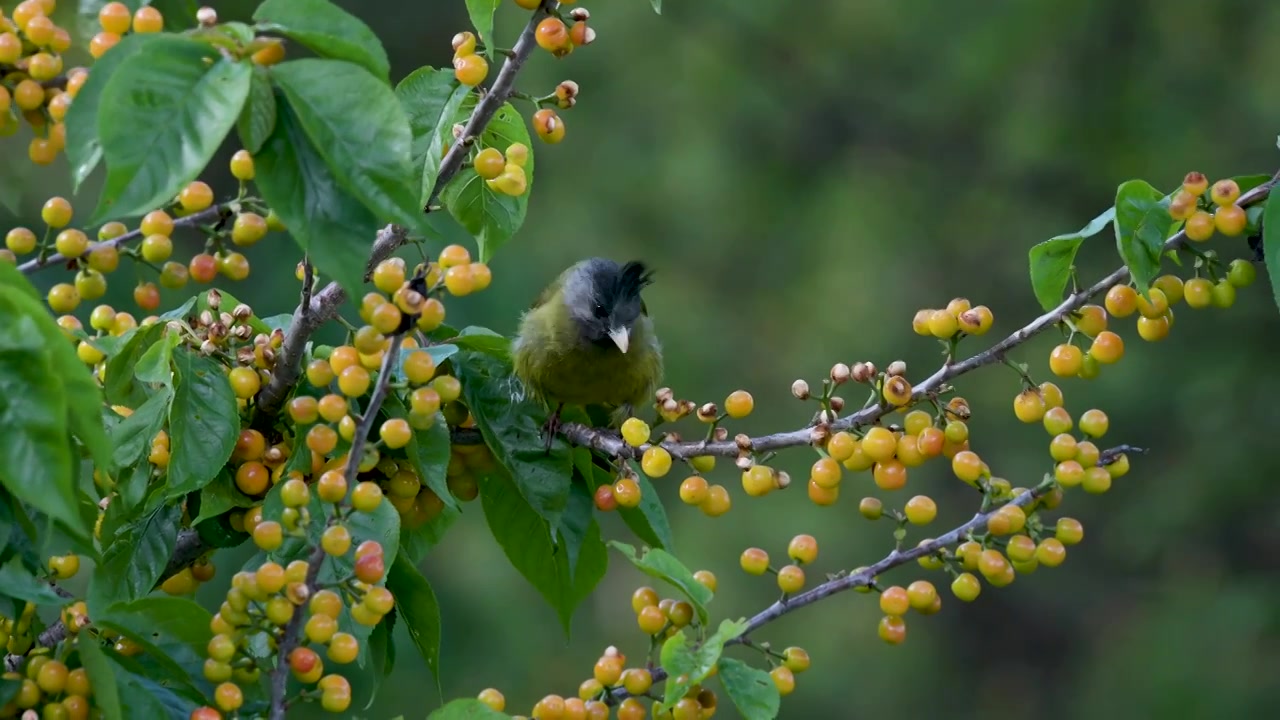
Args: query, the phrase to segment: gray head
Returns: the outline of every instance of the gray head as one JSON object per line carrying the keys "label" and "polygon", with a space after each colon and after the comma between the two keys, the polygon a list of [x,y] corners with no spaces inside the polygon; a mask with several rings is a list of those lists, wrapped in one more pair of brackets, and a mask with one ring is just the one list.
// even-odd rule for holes
{"label": "gray head", "polygon": [[642,262],[632,261],[621,265],[609,259],[592,258],[576,264],[568,273],[563,286],[565,303],[583,338],[590,342],[601,345],[614,344],[625,354],[628,350],[632,329],[642,313],[641,290],[652,282],[650,272]]}

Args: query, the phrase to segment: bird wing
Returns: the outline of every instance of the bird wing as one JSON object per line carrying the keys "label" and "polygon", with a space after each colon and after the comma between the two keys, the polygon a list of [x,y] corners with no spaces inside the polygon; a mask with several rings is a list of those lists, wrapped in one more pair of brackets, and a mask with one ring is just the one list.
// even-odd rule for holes
{"label": "bird wing", "polygon": [[563,285],[565,277],[572,268],[570,268],[557,277],[554,281],[547,286],[538,294],[529,308],[529,310],[534,310],[544,305],[556,292],[560,290]]}

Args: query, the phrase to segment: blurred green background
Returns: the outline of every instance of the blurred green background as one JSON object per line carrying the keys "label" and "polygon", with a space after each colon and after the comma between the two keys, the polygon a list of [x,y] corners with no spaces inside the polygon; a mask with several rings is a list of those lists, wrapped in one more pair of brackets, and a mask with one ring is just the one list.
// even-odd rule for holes
{"label": "blurred green background", "polygon": [[[785,3],[671,0],[660,17],[642,0],[587,2],[599,42],[558,61],[540,52],[519,80],[519,88],[540,95],[568,77],[583,88],[561,146],[540,145],[528,223],[493,263],[493,288],[449,304],[452,324],[482,323],[507,334],[536,292],[566,265],[587,255],[646,259],[658,272],[646,299],[666,347],[668,382],[681,397],[718,402],[739,386],[755,393],[757,413],[732,429],[755,434],[800,427],[809,415],[787,392],[793,378],[821,379],[833,362],[905,360],[915,381],[935,369],[938,346],[910,333],[912,313],[962,295],[995,310],[996,328],[969,351],[1018,328],[1037,313],[1025,268],[1032,243],[1078,228],[1111,203],[1116,184],[1136,176],[1170,191],[1189,169],[1220,176],[1273,171],[1278,165],[1280,4],[1224,0],[1038,0]],[[890,648],[877,639],[875,599],[851,593],[789,615],[755,638],[808,649],[815,662],[783,704],[782,718],[927,717],[972,718],[1255,717],[1280,710],[1280,578],[1280,508],[1265,492],[1280,470],[1275,454],[1280,320],[1264,278],[1229,311],[1178,309],[1177,328],[1162,344],[1143,343],[1128,320],[1112,322],[1129,343],[1126,358],[1094,381],[1063,381],[1070,411],[1102,406],[1112,417],[1108,440],[1151,448],[1105,497],[1073,493],[1060,510],[1085,522],[1086,540],[1060,569],[1040,571],[965,607],[947,594],[942,614],[910,618],[907,644]],[[442,686],[450,699],[496,685],[518,714],[546,693],[572,694],[607,644],[638,658],[646,649],[629,605],[630,591],[646,580],[615,556],[608,576],[578,613],[568,642],[548,605],[508,564],[475,505],[423,564],[445,613]],[[737,571],[738,553],[755,544],[780,557],[794,533],[814,533],[823,550],[810,577],[879,560],[892,546],[891,525],[861,520],[856,499],[875,489],[868,476],[846,477],[840,504],[822,509],[808,502],[801,484],[760,501],[745,497],[731,468],[715,473],[734,493],[734,510],[715,520],[678,503],[675,475],[657,483],[669,507],[680,558],[718,573],[717,617],[749,616],[775,599],[773,583]],[[972,444],[999,476],[1034,484],[1049,467],[1044,430],[1012,418],[1016,374],[995,366],[960,380],[976,416]],[[463,2],[346,1],[385,40],[396,80],[422,64],[448,64],[450,36],[467,25]],[[295,247],[281,236],[253,247],[251,281],[230,289],[264,316],[291,310],[296,302]],[[15,176],[26,143],[0,142],[4,181],[0,227],[36,221],[43,198],[68,192],[66,163]],[[421,717],[439,701],[401,626],[399,661],[366,718]],[[942,508],[936,532],[971,516],[975,498],[942,464],[913,471],[907,490],[884,499],[898,505],[917,492],[933,496]],[[1083,278],[1095,279],[1118,264],[1109,230],[1087,244],[1079,261]],[[1015,354],[1042,380],[1056,334],[1047,332]],[[497,22],[501,44],[509,44],[523,21],[515,5],[504,3]],[[802,450],[786,453],[779,466],[802,478],[814,456]],[[107,300],[127,305],[133,269],[123,268]],[[204,179],[229,189],[226,147]],[[248,16],[254,2],[217,2],[223,19]],[[904,584],[925,574],[913,564],[883,579]],[[1246,255],[1242,240],[1214,244],[1224,256]],[[631,539],[610,517],[605,537]],[[77,201],[86,215],[96,187]],[[200,596],[212,602],[220,588],[213,582]],[[737,717],[726,701],[717,717]]]}

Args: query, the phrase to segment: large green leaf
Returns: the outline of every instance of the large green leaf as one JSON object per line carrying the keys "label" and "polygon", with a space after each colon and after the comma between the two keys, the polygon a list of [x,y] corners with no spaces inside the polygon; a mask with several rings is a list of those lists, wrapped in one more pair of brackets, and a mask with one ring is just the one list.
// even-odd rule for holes
{"label": "large green leaf", "polygon": [[[422,483],[442,499],[448,508],[459,509],[458,501],[448,489],[446,471],[449,463],[451,443],[447,423],[441,413],[437,413],[435,420],[430,427],[424,430],[414,430],[409,443],[404,449],[407,456],[418,472]],[[390,395],[384,403],[384,408],[391,417],[407,418],[408,411],[397,397]]]}
{"label": "large green leaf", "polygon": [[720,661],[718,677],[726,693],[744,720],[774,720],[778,715],[780,700],[779,691],[767,672],[732,658],[724,658]]}
{"label": "large green leaf", "polygon": [[[171,674],[166,667],[159,665],[147,654],[131,657],[108,652],[107,657],[112,664],[121,704],[122,715],[126,718],[145,718],[149,720],[187,720],[193,711],[207,702],[206,697],[190,686],[191,678]],[[247,703],[241,709],[243,715],[252,706]]]}
{"label": "large green leaf", "polygon": [[272,76],[287,97],[301,127],[342,187],[362,202],[379,220],[397,223],[425,235],[431,234],[414,191],[418,175],[410,166],[412,138],[407,117],[392,89],[359,66],[341,60],[303,59],[281,63],[273,68]]}
{"label": "large green leaf", "polygon": [[97,126],[108,175],[93,222],[143,213],[172,199],[180,189],[203,171],[236,121],[250,89],[252,64],[224,57],[211,45],[180,36],[166,35],[143,45],[138,52],[125,59],[111,76],[102,94]]}
{"label": "large green leaf", "polygon": [[502,0],[466,0],[469,17],[476,30],[476,34],[485,45],[485,55],[492,61],[494,43],[493,32],[495,12]]}
{"label": "large green leaf", "polygon": [[309,257],[319,272],[333,277],[352,299],[360,297],[370,244],[377,229],[377,220],[368,208],[342,187],[304,132],[293,107],[283,95],[277,95],[278,112],[275,129],[256,157],[256,183],[263,196],[289,229],[289,233]]}
{"label": "large green leaf", "polygon": [[1117,190],[1115,209],[1115,227],[1118,251],[1129,270],[1140,292],[1144,294],[1159,271],[1164,243],[1174,222],[1169,212],[1169,203],[1162,193],[1143,180],[1130,180],[1120,185]]}
{"label": "large green leaf", "polygon": [[509,720],[511,716],[494,710],[480,700],[473,698],[460,698],[452,701],[432,712],[427,716],[427,720]]}
{"label": "large green leaf", "polygon": [[86,634],[77,644],[80,659],[93,689],[94,704],[102,712],[103,720],[124,720],[115,674],[115,666],[106,656],[105,652],[92,635]]}
{"label": "large green leaf", "polygon": [[[529,195],[532,191],[534,180],[534,154],[531,149],[525,169],[528,188],[520,197],[513,197],[493,191],[471,166],[461,169],[441,194],[445,206],[457,221],[476,238],[479,246],[479,262],[490,262],[495,252],[515,234],[523,223],[526,215]],[[532,148],[527,128],[520,113],[508,102],[501,107],[487,126],[481,137],[480,147],[495,147],[504,152],[512,143],[521,143]],[[461,112],[468,116],[474,108],[475,98],[469,94],[460,107]]]}
{"label": "large green leaf", "polygon": [[161,388],[152,395],[128,417],[122,419],[112,427],[109,437],[114,448],[111,465],[113,473],[117,470],[135,465],[147,456],[151,444],[166,420],[173,394],[170,388]]}
{"label": "large green leaf", "polygon": [[1269,275],[1274,299],[1278,307],[1280,307],[1280,193],[1272,192],[1265,204],[1263,220],[1263,250],[1265,266]]}
{"label": "large green leaf", "polygon": [[0,567],[0,595],[43,606],[61,606],[67,602],[56,593],[48,583],[35,577],[29,568],[23,566],[21,559],[15,557]]}
{"label": "large green leaf", "polygon": [[35,318],[20,312],[12,300],[12,293],[0,293],[0,316],[7,318],[0,325],[0,459],[0,483],[19,499],[84,535],[83,523],[78,511],[75,478],[78,462],[70,442],[67,415],[68,394],[45,349]]}
{"label": "large green leaf", "polygon": [[134,34],[127,35],[93,64],[93,70],[78,93],[65,118],[66,142],[65,153],[71,169],[73,184],[73,191],[78,192],[81,185],[97,166],[102,156],[102,147],[98,127],[98,117],[103,104],[102,97],[109,80],[124,61],[142,50],[147,44],[168,36],[157,34]]}
{"label": "large green leaf", "polygon": [[212,692],[212,685],[203,676],[203,667],[212,633],[210,629],[211,613],[190,599],[175,597],[147,597],[125,604],[117,604],[93,615],[94,624],[121,633],[137,643],[157,662],[168,667],[171,672],[187,676],[203,692]]}
{"label": "large green leaf", "polygon": [[691,637],[686,630],[682,629],[664,641],[660,653],[660,662],[670,676],[665,686],[663,703],[668,709],[688,692],[693,685],[701,683],[713,672],[720,661],[725,643],[741,635],[747,627],[745,621],[723,620],[715,633],[700,642]]}
{"label": "large green leaf", "polygon": [[1034,294],[1044,310],[1053,310],[1062,300],[1062,295],[1070,280],[1070,274],[1076,254],[1085,240],[1101,232],[1115,217],[1114,206],[1096,217],[1078,232],[1059,235],[1037,244],[1030,249],[1029,258],[1031,281]]}
{"label": "large green leaf", "polygon": [[638,556],[633,546],[615,541],[609,541],[610,545],[624,554],[630,562],[647,575],[664,581],[678,588],[689,600],[696,610],[701,621],[705,624],[708,618],[706,606],[712,599],[713,592],[694,578],[693,573],[676,558],[666,551],[655,548],[648,549],[644,554]]}
{"label": "large green leaf", "polygon": [[378,37],[364,22],[327,0],[265,0],[254,13],[253,19],[309,48],[319,56],[348,61],[361,66],[385,83],[389,83],[390,64],[387,55]]}
{"label": "large green leaf", "polygon": [[245,149],[252,154],[258,153],[273,131],[277,121],[277,109],[275,93],[272,87],[269,73],[264,67],[254,66],[251,78],[250,89],[240,115],[237,120],[237,133]]}
{"label": "large green leaf", "polygon": [[452,71],[428,66],[420,68],[407,76],[397,85],[395,92],[409,121],[412,137],[411,155],[413,168],[421,174],[420,205],[425,206],[433,190],[443,154],[443,144],[450,131],[459,108],[472,89],[458,82]]}
{"label": "large green leaf", "polygon": [[104,384],[105,397],[107,402],[133,408],[139,406],[149,396],[145,386],[136,381],[135,370],[140,360],[166,332],[165,326],[161,323],[135,329],[118,351],[108,354]]}
{"label": "large green leaf", "polygon": [[218,473],[212,481],[201,489],[199,496],[198,515],[191,521],[193,526],[211,518],[218,516],[234,508],[248,508],[254,505],[255,501],[239,490],[235,483],[230,471],[224,467]]}
{"label": "large green leaf", "polygon": [[416,647],[436,680],[438,694],[440,690],[439,658],[442,635],[441,615],[437,599],[428,581],[410,559],[400,554],[388,571],[386,586],[394,596],[397,611]]}
{"label": "large green leaf", "polygon": [[[635,479],[641,490],[641,504],[634,508],[618,508],[619,514],[630,529],[642,540],[649,545],[673,551],[673,541],[669,519],[656,489],[646,476],[639,474]],[[593,491],[602,485],[614,483],[614,477],[610,468],[604,466],[605,460],[597,456],[588,448],[580,447],[574,449],[574,460],[577,470]]]}
{"label": "large green leaf", "polygon": [[571,568],[565,547],[554,544],[551,526],[531,508],[512,481],[503,473],[480,477],[482,506],[491,532],[512,564],[538,591],[555,610],[567,635],[574,610],[588,596],[607,570],[608,558],[597,523],[591,521],[583,538],[575,566]]}
{"label": "large green leaf", "polygon": [[101,562],[94,569],[87,598],[90,610],[95,616],[118,602],[131,602],[147,595],[155,586],[168,563],[177,541],[178,525],[183,510],[177,503],[159,506],[131,523],[114,536],[104,550]]}
{"label": "large green leaf", "polygon": [[231,455],[239,433],[239,423],[236,399],[221,365],[186,348],[180,348],[174,354],[175,390],[169,413],[170,460],[167,470],[170,497],[198,490],[212,480]]}
{"label": "large green leaf", "polygon": [[572,454],[566,444],[558,440],[548,455],[540,431],[544,412],[529,399],[517,401],[513,398],[513,378],[509,364],[491,356],[475,352],[462,352],[451,361],[461,382],[466,402],[486,442],[501,465],[509,471],[526,501],[542,518],[555,527],[566,506],[572,475]]}

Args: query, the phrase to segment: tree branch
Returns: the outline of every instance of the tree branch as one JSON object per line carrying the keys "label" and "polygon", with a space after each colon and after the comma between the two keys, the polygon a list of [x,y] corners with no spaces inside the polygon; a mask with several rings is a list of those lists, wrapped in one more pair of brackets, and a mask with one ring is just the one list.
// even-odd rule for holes
{"label": "tree branch", "polygon": [[[945,364],[913,389],[911,404],[941,391],[947,381],[981,367],[1001,362],[1008,352],[1061,321],[1068,315],[1087,303],[1089,299],[1128,279],[1130,275],[1128,267],[1122,266],[1094,284],[1070,295],[1054,309],[1040,316],[988,349],[959,362]],[[594,428],[577,423],[566,423],[559,430],[570,443],[602,451],[613,457],[638,459],[651,444],[634,447],[626,444],[615,431]],[[735,457],[743,452],[736,440],[667,442],[658,443],[676,458],[688,458],[704,455]],[[812,423],[800,429],[750,438],[749,450],[760,453],[810,444]],[[854,428],[870,424],[896,409],[882,404],[865,408],[829,424],[831,432]],[[1280,178],[1278,172],[1275,177],[1243,194],[1237,202],[1242,208],[1264,201]],[[1186,243],[1185,231],[1180,231],[1166,241],[1162,253]]]}
{"label": "tree branch", "polygon": [[[174,227],[193,227],[226,217],[232,213],[230,202],[214,205],[194,214],[173,219]],[[32,259],[18,266],[18,271],[28,275],[45,268],[63,264],[71,260],[58,252],[46,257]],[[87,258],[91,250],[107,247],[116,247],[143,237],[140,229],[135,229],[110,240],[93,243],[90,250],[80,257]]]}
{"label": "tree branch", "polygon": [[[986,527],[988,521],[1006,505],[1024,507],[1052,491],[1058,484],[1048,475],[1044,481],[1032,489],[985,513],[977,513],[970,520],[935,538],[905,550],[894,549],[878,561],[855,572],[833,578],[804,592],[778,600],[749,619],[745,630],[736,638],[725,645],[746,644],[751,633],[793,611],[850,589],[871,586],[879,575],[891,569],[933,554],[964,540],[970,532]],[[1143,454],[1144,449],[1128,445],[1120,445],[1101,452],[1097,465],[1102,466],[1109,465],[1125,454]],[[616,702],[631,696],[622,686],[609,692],[609,702]],[[661,667],[653,667],[651,671],[653,682],[657,683],[669,677],[667,671]]]}
{"label": "tree branch", "polygon": [[[347,299],[345,291],[334,282],[330,283],[316,294],[309,305],[299,304],[285,333],[285,341],[277,356],[271,379],[259,395],[257,402],[259,409],[267,414],[275,413],[301,374],[301,362],[307,342],[319,327],[333,318]],[[534,35],[537,23],[559,4],[551,0],[545,0],[542,8],[534,12],[515,45],[512,52],[504,62],[491,88],[479,101],[465,126],[462,137],[479,137],[512,92],[516,76],[536,46]],[[369,281],[374,268],[407,241],[408,233],[404,228],[388,224],[376,236],[366,269],[365,282]],[[442,160],[427,208],[434,206],[442,189],[452,180],[461,167],[467,151],[467,142],[455,142]]]}

